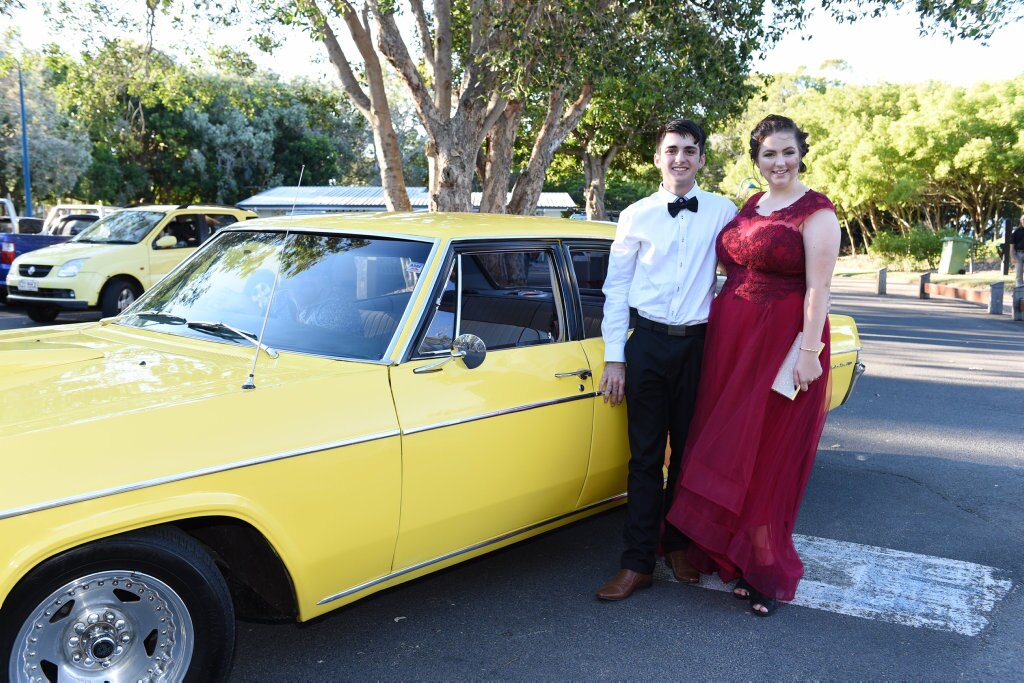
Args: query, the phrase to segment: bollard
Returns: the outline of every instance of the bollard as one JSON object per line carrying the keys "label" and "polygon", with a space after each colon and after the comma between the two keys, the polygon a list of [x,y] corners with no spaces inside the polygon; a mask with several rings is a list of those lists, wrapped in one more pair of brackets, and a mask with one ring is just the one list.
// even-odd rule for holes
{"label": "bollard", "polygon": [[878,268],[877,275],[877,295],[886,295],[887,267]]}
{"label": "bollard", "polygon": [[1012,302],[1012,319],[1015,321],[1024,321],[1024,286],[1019,286],[1014,288]]}
{"label": "bollard", "polygon": [[990,294],[988,312],[991,314],[1001,315],[1003,310],[1004,282],[999,281],[991,283],[990,288]]}
{"label": "bollard", "polygon": [[926,290],[926,285],[930,283],[930,272],[920,274],[919,297],[921,299],[930,299],[930,294]]}

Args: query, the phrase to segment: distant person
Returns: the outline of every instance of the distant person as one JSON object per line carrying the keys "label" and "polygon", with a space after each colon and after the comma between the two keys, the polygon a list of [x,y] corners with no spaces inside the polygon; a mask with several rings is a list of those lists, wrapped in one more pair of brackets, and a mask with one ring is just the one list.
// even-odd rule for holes
{"label": "distant person", "polygon": [[[691,540],[687,559],[703,573],[717,572],[724,582],[738,580],[733,595],[747,600],[757,616],[771,616],[780,601],[792,600],[804,569],[792,541],[793,526],[814,460],[829,403],[829,330],[827,316],[830,284],[840,245],[840,227],[831,201],[808,187],[800,179],[808,149],[807,135],[789,118],[773,115],[761,120],[750,135],[750,154],[767,183],[767,191],[754,194],[717,238],[717,254],[727,273],[725,285],[711,307],[703,367],[696,409],[668,522]],[[794,345],[799,349],[789,388],[799,389],[792,399],[771,390],[784,360]]]}
{"label": "distant person", "polygon": [[1020,226],[1014,229],[1011,235],[1010,245],[1012,257],[1015,263],[1015,283],[1017,287],[1024,286],[1024,215],[1022,215],[1020,221]]}
{"label": "distant person", "polygon": [[[619,600],[629,597],[636,589],[650,587],[659,543],[677,580],[693,583],[699,580],[699,573],[686,561],[686,539],[663,522],[670,503],[692,413],[701,366],[707,317],[716,284],[714,244],[720,230],[737,212],[731,200],[699,189],[694,178],[705,163],[705,132],[696,122],[683,119],[664,124],[657,137],[653,162],[663,177],[658,191],[628,207],[620,214],[604,287],[606,297],[602,326],[605,349],[605,366],[600,385],[605,401],[615,406],[626,400],[630,456],[627,485],[628,497],[621,570],[596,593],[601,600]],[[672,448],[666,490],[663,470],[667,436],[670,431]],[[633,334],[627,340],[631,306],[639,313]]]}

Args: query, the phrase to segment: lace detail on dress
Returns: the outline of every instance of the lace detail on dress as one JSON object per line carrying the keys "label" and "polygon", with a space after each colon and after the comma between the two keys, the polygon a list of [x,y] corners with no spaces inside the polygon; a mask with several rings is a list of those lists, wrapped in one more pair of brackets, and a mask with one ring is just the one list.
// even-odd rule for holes
{"label": "lace detail on dress", "polygon": [[807,217],[821,209],[834,209],[832,203],[822,194],[809,190],[792,204],[766,216],[756,213],[756,206],[763,193],[751,197],[734,220],[723,229],[716,245],[716,252],[726,269],[727,279],[722,293],[730,293],[755,303],[763,303],[771,299],[779,299],[805,291],[805,257],[802,235],[798,229]]}
{"label": "lace detail on dress", "polygon": [[798,293],[802,295],[805,291],[805,279],[803,275],[791,276],[768,274],[747,270],[742,270],[735,273],[729,272],[722,293],[731,293],[738,297],[755,303],[762,304],[772,299],[780,299],[785,298],[794,293]]}

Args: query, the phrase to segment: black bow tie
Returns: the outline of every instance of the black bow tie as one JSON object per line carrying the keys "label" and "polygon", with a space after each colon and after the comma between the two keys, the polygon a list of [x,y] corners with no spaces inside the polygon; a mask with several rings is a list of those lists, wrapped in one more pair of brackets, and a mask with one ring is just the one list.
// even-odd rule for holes
{"label": "black bow tie", "polygon": [[682,209],[688,210],[696,213],[698,210],[698,200],[696,196],[693,196],[688,198],[683,198],[681,197],[674,201],[668,203],[667,207],[669,212],[672,217],[676,217]]}

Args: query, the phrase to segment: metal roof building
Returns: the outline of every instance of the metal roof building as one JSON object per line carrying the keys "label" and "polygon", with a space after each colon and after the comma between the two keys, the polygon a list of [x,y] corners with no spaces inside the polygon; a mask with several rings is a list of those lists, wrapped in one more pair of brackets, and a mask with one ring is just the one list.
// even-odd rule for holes
{"label": "metal roof building", "polygon": [[[278,186],[239,202],[237,206],[254,211],[263,218],[291,213],[364,212],[386,211],[382,187],[377,186],[312,186],[306,187]],[[535,214],[559,217],[565,210],[575,208],[575,203],[567,192],[542,192]],[[407,191],[414,211],[426,211],[428,206],[428,195],[426,187],[408,187]],[[472,197],[474,211],[478,210],[482,192],[473,192]]]}

